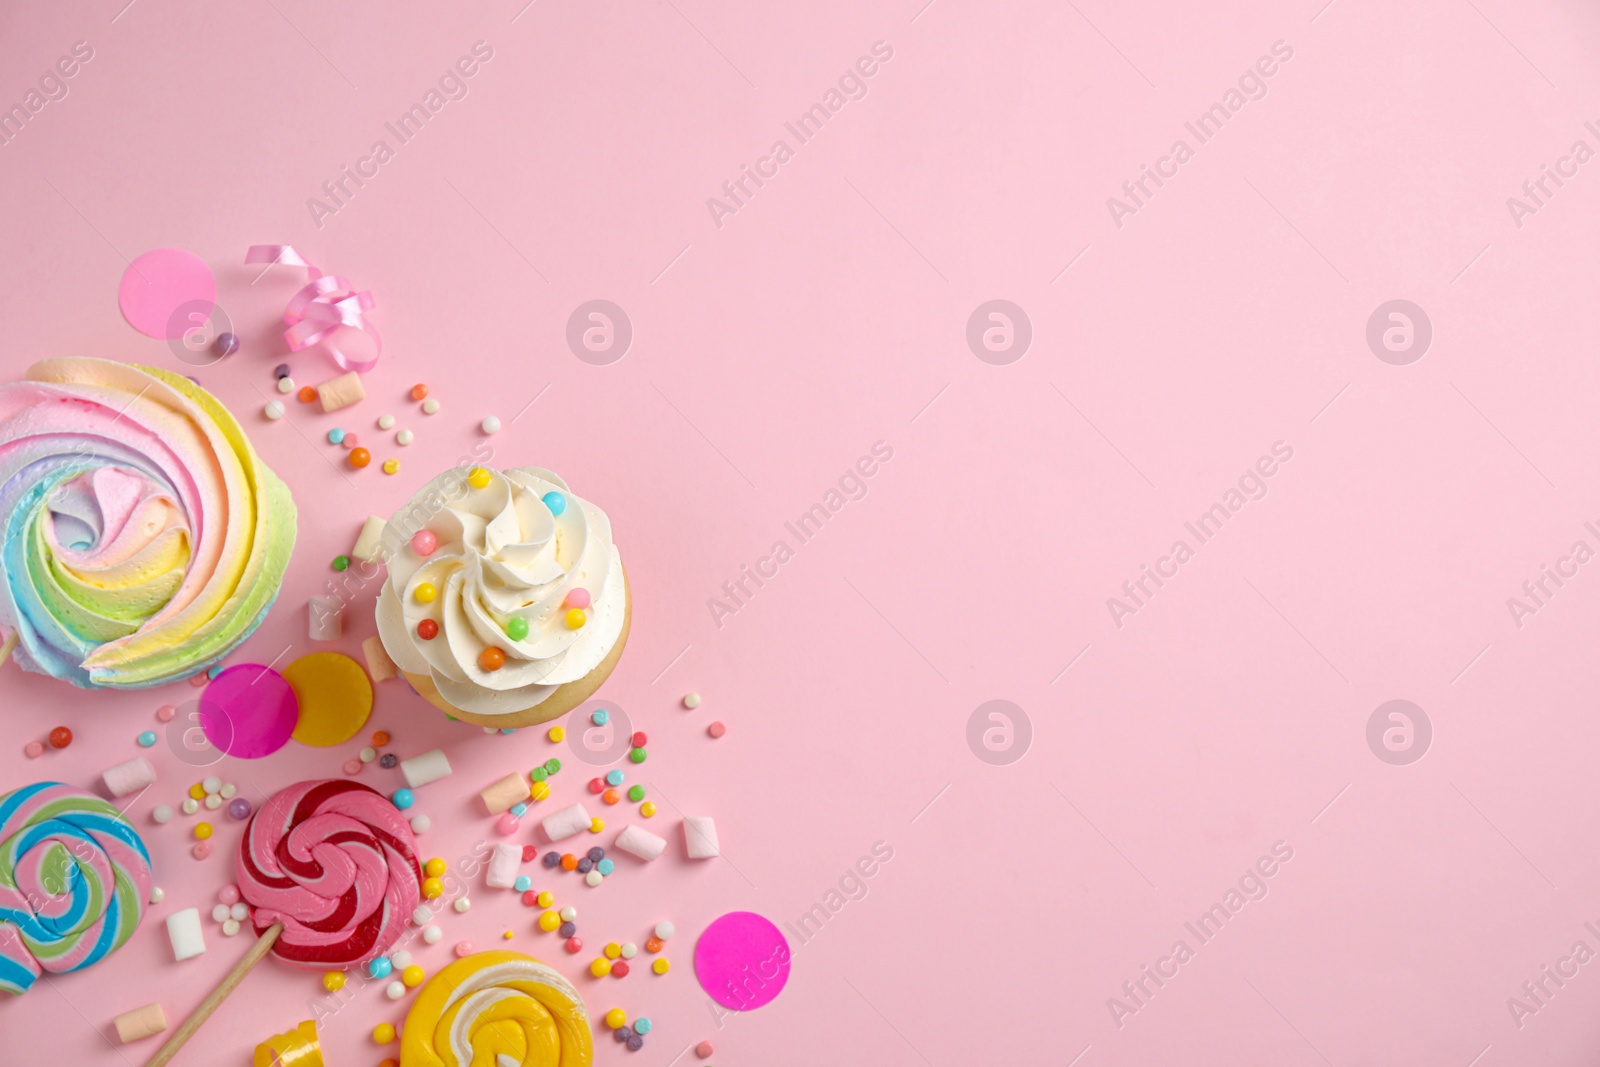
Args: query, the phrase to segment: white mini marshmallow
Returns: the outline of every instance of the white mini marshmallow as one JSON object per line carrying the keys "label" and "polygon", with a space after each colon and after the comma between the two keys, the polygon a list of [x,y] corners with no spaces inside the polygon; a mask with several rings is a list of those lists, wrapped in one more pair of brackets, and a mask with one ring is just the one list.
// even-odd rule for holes
{"label": "white mini marshmallow", "polygon": [[363,562],[374,563],[380,560],[383,534],[388,521],[378,516],[369,516],[364,525],[350,553],[352,557]]}
{"label": "white mini marshmallow", "polygon": [[592,819],[581,803],[576,803],[547,816],[542,822],[543,830],[552,842],[559,841],[590,829]]}
{"label": "white mini marshmallow", "polygon": [[452,769],[444,752],[440,749],[435,749],[399,762],[399,766],[408,786],[414,789],[448,776],[452,773]]}
{"label": "white mini marshmallow", "polygon": [[719,842],[713,818],[704,816],[685,816],[683,823],[686,851],[689,858],[700,859],[720,856]]}
{"label": "white mini marshmallow", "polygon": [[123,797],[142,790],[156,781],[156,774],[152,766],[144,756],[138,756],[107,769],[102,774],[102,779],[108,791],[115,797]]}
{"label": "white mini marshmallow", "polygon": [[630,825],[623,830],[614,841],[613,847],[645,861],[652,861],[661,855],[667,844],[666,840],[638,826]]}
{"label": "white mini marshmallow", "polygon": [[321,383],[315,388],[325,413],[348,407],[364,399],[365,394],[360,375],[352,371]]}
{"label": "white mini marshmallow", "polygon": [[175,960],[181,961],[203,954],[206,950],[199,909],[192,907],[174,913],[167,918],[166,925]]}
{"label": "white mini marshmallow", "polygon": [[495,888],[510,888],[514,886],[521,861],[521,846],[509,843],[496,843],[493,848],[486,874],[486,885]]}
{"label": "white mini marshmallow", "polygon": [[516,804],[529,800],[531,796],[531,789],[527,778],[518,772],[513,772],[479,793],[488,815],[496,815],[507,811]]}

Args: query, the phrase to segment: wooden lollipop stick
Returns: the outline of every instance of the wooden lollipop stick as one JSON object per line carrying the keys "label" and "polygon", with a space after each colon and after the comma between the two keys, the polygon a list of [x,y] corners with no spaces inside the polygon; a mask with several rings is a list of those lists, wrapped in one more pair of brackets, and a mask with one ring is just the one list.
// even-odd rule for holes
{"label": "wooden lollipop stick", "polygon": [[161,1067],[169,1062],[181,1048],[243,980],[250,971],[271,949],[283,930],[283,924],[277,923],[266,929],[248,952],[230,971],[216,987],[184,1021],[148,1063],[145,1067]]}

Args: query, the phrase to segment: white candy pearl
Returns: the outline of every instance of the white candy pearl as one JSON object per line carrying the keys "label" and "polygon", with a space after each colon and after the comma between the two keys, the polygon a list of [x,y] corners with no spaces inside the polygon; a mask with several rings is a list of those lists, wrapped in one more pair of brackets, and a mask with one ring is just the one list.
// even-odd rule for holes
{"label": "white candy pearl", "polygon": [[191,797],[185,799],[182,804],[182,810],[187,815],[194,815],[199,809],[199,802]]}
{"label": "white candy pearl", "polygon": [[635,943],[629,942],[622,945],[620,950],[622,959],[632,959],[637,955],[638,947]]}
{"label": "white candy pearl", "polygon": [[360,751],[359,756],[360,760],[364,763],[369,763],[376,759],[377,754],[375,749],[371,747],[365,747]]}
{"label": "white candy pearl", "polygon": [[433,917],[433,911],[426,905],[419,905],[412,913],[411,920],[414,925],[421,926],[425,926],[430,923]]}
{"label": "white candy pearl", "polygon": [[241,928],[240,921],[230,918],[222,924],[222,931],[225,936],[231,937],[237,935]]}
{"label": "white candy pearl", "polygon": [[208,810],[216,810],[220,808],[222,803],[222,798],[216,794],[210,794],[205,799],[203,803]]}
{"label": "white candy pearl", "polygon": [[602,883],[604,876],[597,870],[591,870],[585,876],[585,882],[590,887],[596,887]]}
{"label": "white candy pearl", "polygon": [[564,922],[572,922],[576,920],[578,913],[576,908],[570,905],[561,909],[559,915]]}
{"label": "white candy pearl", "polygon": [[425,943],[430,945],[435,944],[442,938],[442,930],[438,927],[433,925],[429,925],[424,927],[421,933],[422,938]]}
{"label": "white candy pearl", "polygon": [[389,957],[391,961],[393,968],[396,972],[402,971],[412,963],[412,954],[408,951],[402,950],[392,953]]}
{"label": "white candy pearl", "polygon": [[174,816],[174,810],[168,805],[163,804],[157,806],[152,810],[151,815],[153,821],[158,824],[164,824],[170,821]]}
{"label": "white candy pearl", "polygon": [[427,815],[423,814],[417,814],[411,818],[410,824],[412,829],[415,834],[422,834],[427,832],[431,827],[431,821]]}
{"label": "white candy pearl", "polygon": [[452,906],[457,913],[466,913],[471,907],[471,903],[470,898],[462,897],[453,902]]}
{"label": "white candy pearl", "polygon": [[151,889],[149,896],[149,903],[153,905],[161,903],[164,899],[165,895],[164,891],[160,886],[156,886]]}
{"label": "white candy pearl", "polygon": [[389,983],[386,989],[386,994],[389,999],[394,1000],[399,1000],[405,995],[406,989],[402,981],[396,980]]}
{"label": "white candy pearl", "polygon": [[283,394],[288,394],[294,392],[297,388],[293,379],[287,376],[278,380],[277,385],[278,391]]}
{"label": "white candy pearl", "polygon": [[500,419],[494,416],[488,416],[482,420],[481,427],[483,433],[487,435],[492,435],[498,433],[502,427]]}
{"label": "white candy pearl", "polygon": [[263,413],[268,420],[277,420],[282,418],[285,413],[285,407],[282,402],[274,400],[269,402],[264,406]]}
{"label": "white candy pearl", "polygon": [[663,941],[670,940],[675,933],[675,927],[673,923],[669,921],[661,921],[656,924],[654,931],[656,936]]}
{"label": "white candy pearl", "polygon": [[394,416],[390,414],[384,414],[379,417],[376,424],[380,430],[387,430],[392,428],[396,421]]}
{"label": "white candy pearl", "polygon": [[396,443],[402,446],[409,446],[414,440],[414,435],[412,431],[408,429],[402,429],[396,435]]}
{"label": "white candy pearl", "polygon": [[249,908],[247,904],[241,901],[232,905],[230,909],[230,917],[235,920],[242,922],[249,917]]}
{"label": "white candy pearl", "polygon": [[222,783],[220,778],[215,776],[208,776],[201,782],[204,793],[208,794],[215,794],[220,791]]}
{"label": "white candy pearl", "polygon": [[429,397],[422,404],[422,409],[425,414],[432,415],[438,412],[440,408],[440,404],[437,398]]}
{"label": "white candy pearl", "polygon": [[701,705],[701,696],[696,692],[690,692],[682,698],[683,707],[692,710]]}
{"label": "white candy pearl", "polygon": [[232,783],[224,783],[219,791],[219,795],[224,799],[232,799],[237,793],[237,787]]}
{"label": "white candy pearl", "polygon": [[218,903],[212,910],[212,916],[213,920],[219,923],[226,922],[230,917],[230,910],[228,905]]}

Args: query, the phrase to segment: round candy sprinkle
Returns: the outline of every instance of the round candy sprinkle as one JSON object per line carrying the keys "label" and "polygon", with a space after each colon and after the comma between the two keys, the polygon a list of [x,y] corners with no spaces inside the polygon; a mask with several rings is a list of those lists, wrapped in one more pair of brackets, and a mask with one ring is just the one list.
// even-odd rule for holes
{"label": "round candy sprinkle", "polygon": [[611,965],[609,961],[602,957],[594,960],[590,966],[590,973],[595,977],[605,977],[611,972]]}
{"label": "round candy sprinkle", "polygon": [[362,762],[358,759],[349,759],[343,765],[344,773],[351,776],[359,774],[362,768]]}
{"label": "round candy sprinkle", "polygon": [[398,459],[390,458],[385,460],[382,466],[383,472],[387,475],[392,475],[397,474],[400,470],[400,464]]}
{"label": "round candy sprinkle", "polygon": [[530,789],[531,799],[535,801],[541,801],[548,798],[550,794],[550,788],[547,782],[532,782]]}
{"label": "round candy sprinkle", "polygon": [[481,467],[473,467],[468,474],[468,482],[471,487],[477,489],[484,489],[490,484],[491,476],[489,471]]}
{"label": "round candy sprinkle", "polygon": [[148,899],[150,904],[158,904],[164,900],[165,893],[161,887],[157,886],[151,889]]}
{"label": "round candy sprinkle", "polygon": [[598,846],[590,848],[586,854],[591,861],[597,862],[605,857],[605,850]]}
{"label": "round candy sprinkle", "polygon": [[394,980],[389,983],[385,989],[385,993],[389,1000],[400,1000],[405,994],[406,987],[401,980]]}
{"label": "round candy sprinkle", "polygon": [[206,795],[203,783],[195,783],[188,789],[188,794],[191,799],[200,800]]}
{"label": "round candy sprinkle", "polygon": [[630,972],[631,968],[627,961],[619,960],[612,964],[612,976],[616,978],[623,978]]}
{"label": "round candy sprinkle", "polygon": [[45,745],[37,741],[30,741],[25,745],[24,752],[29,759],[37,758],[43,753]]}
{"label": "round candy sprinkle", "polygon": [[[537,894],[530,889],[522,892],[522,902],[525,906],[532,907],[537,905]],[[519,877],[518,881],[523,880]]]}
{"label": "round candy sprinkle", "polygon": [[245,797],[235,797],[228,804],[228,816],[237,821],[242,821],[250,816],[252,809],[250,802]]}
{"label": "round candy sprinkle", "polygon": [[438,926],[432,925],[428,925],[423,928],[421,934],[423,941],[427,944],[436,944],[442,937],[442,931]]}
{"label": "round candy sprinkle", "polygon": [[521,861],[524,863],[530,862],[537,857],[537,847],[533,845],[529,844],[522,847]]}
{"label": "round candy sprinkle", "polygon": [[526,619],[519,617],[513,617],[507,623],[505,632],[512,641],[520,641],[526,638],[529,632],[529,625]]}
{"label": "round candy sprinkle", "polygon": [[565,496],[557,491],[550,491],[543,495],[541,499],[553,516],[560,516],[566,510],[567,502]]}
{"label": "round candy sprinkle", "polygon": [[549,775],[553,775],[559,772],[562,767],[561,761],[557,758],[552,757],[543,764],[544,768]]}
{"label": "round candy sprinkle", "polygon": [[589,888],[597,887],[604,880],[604,876],[597,870],[590,870],[585,876],[585,883]]}
{"label": "round candy sprinkle", "polygon": [[609,712],[605,709],[597,709],[591,713],[590,717],[592,725],[603,726],[609,721]]}
{"label": "round candy sprinkle", "polygon": [[371,460],[371,454],[366,448],[360,447],[351,450],[347,455],[347,461],[351,467],[359,469],[368,466]]}
{"label": "round candy sprinkle", "polygon": [[280,380],[290,375],[290,366],[286,363],[281,363],[275,367],[274,372],[275,378]]}
{"label": "round candy sprinkle", "polygon": [[397,808],[403,810],[412,806],[416,800],[414,794],[410,789],[402,788],[395,791],[391,796],[391,800]]}
{"label": "round candy sprinkle", "polygon": [[577,872],[579,873],[586,874],[593,869],[594,861],[585,856],[578,859]]}
{"label": "round candy sprinkle", "polygon": [[369,763],[376,759],[377,753],[375,748],[368,746],[360,750],[357,757],[364,763]]}
{"label": "round candy sprinkle", "polygon": [[185,799],[182,804],[182,810],[187,815],[194,815],[199,809],[199,802],[191,797]]}
{"label": "round candy sprinkle", "polygon": [[589,781],[587,787],[590,793],[598,795],[604,792],[607,787],[603,778],[597,777]]}
{"label": "round candy sprinkle", "polygon": [[723,737],[726,732],[726,727],[722,722],[718,721],[709,725],[707,729],[708,735],[714,739]]}
{"label": "round candy sprinkle", "polygon": [[562,857],[554,852],[546,852],[541,861],[543,866],[547,869],[552,869],[562,864]]}
{"label": "round candy sprinkle", "polygon": [[472,942],[468,941],[457,942],[457,944],[454,948],[455,955],[459,958],[464,958],[473,954],[474,950],[474,946]]}
{"label": "round candy sprinkle", "polygon": [[411,964],[402,970],[402,980],[407,988],[415,988],[420,985],[425,976],[423,968],[419,965]]}
{"label": "round candy sprinkle", "polygon": [[413,400],[420,401],[426,398],[429,393],[429,387],[423,383],[416,383],[409,392]]}
{"label": "round candy sprinkle", "polygon": [[497,820],[496,829],[503,836],[509,836],[516,833],[520,825],[520,820],[509,812],[505,812]]}
{"label": "round candy sprinkle", "polygon": [[202,791],[208,795],[219,793],[222,783],[220,778],[216,776],[208,776],[202,780],[201,785]]}
{"label": "round candy sprinkle", "polygon": [[387,731],[381,730],[377,730],[371,736],[370,740],[372,745],[380,747],[389,744],[391,737]]}
{"label": "round candy sprinkle", "polygon": [[485,672],[493,672],[499,670],[505,665],[506,659],[504,651],[494,646],[488,646],[479,654],[479,665]]}
{"label": "round candy sprinkle", "polygon": [[435,398],[429,398],[423,402],[422,407],[423,412],[428,415],[436,414],[440,408],[440,402]]}
{"label": "round candy sprinkle", "polygon": [[635,943],[629,942],[621,945],[619,949],[619,955],[625,959],[632,959],[637,955],[638,947]]}
{"label": "round candy sprinkle", "polygon": [[667,973],[670,968],[670,964],[668,960],[664,958],[659,958],[652,963],[652,972],[658,975],[663,975]]}
{"label": "round candy sprinkle", "polygon": [[501,422],[498,417],[492,416],[487,416],[482,421],[480,425],[483,433],[487,435],[493,435],[499,432],[501,428]]}
{"label": "round candy sprinkle", "polygon": [[698,1043],[695,1047],[694,1051],[696,1056],[702,1060],[707,1059],[714,1054],[715,1047],[711,1041],[706,1040]]}
{"label": "round candy sprinkle", "polygon": [[382,430],[387,430],[392,428],[396,422],[395,417],[391,414],[382,414],[376,421],[377,427]]}
{"label": "round candy sprinkle", "polygon": [[373,1040],[379,1044],[387,1044],[393,1042],[396,1036],[395,1026],[387,1022],[377,1024],[372,1033]]}
{"label": "round candy sprinkle", "polygon": [[424,878],[421,888],[422,895],[427,899],[436,899],[443,894],[443,884],[440,878]]}
{"label": "round candy sprinkle", "polygon": [[231,799],[237,794],[237,787],[231,783],[224,782],[218,793],[220,797],[226,800]]}
{"label": "round candy sprinkle", "polygon": [[213,794],[207,796],[203,803],[205,808],[209,810],[216,810],[220,808],[222,803],[221,795]]}
{"label": "round candy sprinkle", "polygon": [[72,731],[64,726],[58,726],[50,731],[47,739],[50,746],[58,750],[67,748],[72,743],[73,737]]}
{"label": "round candy sprinkle", "polygon": [[552,726],[546,735],[548,741],[554,743],[558,743],[565,739],[565,731],[563,727],[559,726]]}
{"label": "round candy sprinkle", "polygon": [[346,980],[344,974],[339,971],[330,971],[324,973],[322,977],[322,983],[325,989],[329,992],[335,992],[343,988]]}
{"label": "round candy sprinkle", "polygon": [[412,817],[410,823],[414,834],[422,834],[427,832],[431,827],[431,821],[426,814],[417,814]]}
{"label": "round candy sprinkle", "polygon": [[461,897],[456,900],[451,907],[458,913],[466,913],[471,907],[471,900],[467,897]]}
{"label": "round candy sprinkle", "polygon": [[416,629],[419,638],[423,640],[433,640],[439,634],[439,625],[434,619],[424,619],[419,621]]}
{"label": "round candy sprinkle", "polygon": [[157,740],[157,734],[153,731],[143,731],[136,739],[139,746],[147,748],[153,747]]}
{"label": "round candy sprinkle", "polygon": [[588,590],[581,588],[573,588],[564,599],[564,607],[586,609],[591,605],[591,596]]}
{"label": "round candy sprinkle", "polygon": [[357,435],[352,432],[347,432],[344,436],[342,442],[343,447],[348,450],[356,447],[359,443]]}
{"label": "round candy sprinkle", "polygon": [[220,357],[230,355],[237,351],[240,346],[239,338],[232,332],[225,331],[218,334],[214,340],[212,347],[213,352]]}
{"label": "round candy sprinkle", "polygon": [[153,821],[158,824],[164,824],[170,821],[174,816],[174,810],[168,805],[163,804],[157,806],[152,810],[151,815]]}
{"label": "round candy sprinkle", "polygon": [[670,921],[663,920],[657,923],[654,929],[655,936],[664,941],[670,940],[675,935],[675,925]]}
{"label": "round candy sprinkle", "polygon": [[438,535],[430,529],[421,529],[411,539],[411,548],[417,555],[426,557],[436,551],[439,543]]}
{"label": "round candy sprinkle", "polygon": [[554,932],[560,927],[561,921],[558,913],[554,911],[546,910],[539,917],[537,924],[542,931],[549,932]]}
{"label": "round candy sprinkle", "polygon": [[550,908],[554,902],[554,894],[547,890],[539,893],[537,897],[538,904],[543,908]]}
{"label": "round candy sprinkle", "polygon": [[639,784],[635,784],[629,788],[627,795],[628,799],[633,802],[638,802],[644,799],[646,792],[645,788]]}
{"label": "round candy sprinkle", "polygon": [[193,830],[193,834],[196,839],[203,841],[210,838],[214,831],[210,823],[202,821],[195,826]]}
{"label": "round candy sprinkle", "polygon": [[615,1030],[614,1035],[615,1040],[621,1043],[625,1043],[627,1039],[633,1035],[633,1031],[631,1027],[624,1025]]}
{"label": "round candy sprinkle", "polygon": [[338,572],[346,571],[349,567],[351,562],[348,556],[340,555],[335,557],[332,563],[332,569]]}
{"label": "round candy sprinkle", "polygon": [[426,582],[422,582],[417,585],[413,592],[414,598],[420,603],[430,603],[437,599],[438,590],[432,583]]}
{"label": "round candy sprinkle", "polygon": [[573,608],[568,610],[564,617],[564,622],[568,629],[573,630],[581,629],[586,624],[586,615],[584,611],[580,609]]}
{"label": "round candy sprinkle", "polygon": [[369,962],[368,967],[369,976],[376,979],[381,979],[388,976],[392,970],[392,963],[387,957],[378,956]]}
{"label": "round candy sprinkle", "polygon": [[595,869],[602,877],[609,876],[615,870],[615,863],[609,858],[600,859],[596,864]]}
{"label": "round candy sprinkle", "polygon": [[543,766],[536,766],[529,772],[530,778],[534,782],[544,782],[548,777],[548,773]]}
{"label": "round candy sprinkle", "polygon": [[172,721],[176,714],[176,708],[171,705],[163,705],[158,707],[155,713],[157,720],[164,723]]}
{"label": "round candy sprinkle", "polygon": [[[303,403],[309,403],[317,398],[317,392],[315,388],[308,385],[300,388],[297,394],[299,401]],[[285,379],[285,381],[290,381],[292,386],[292,379]]]}
{"label": "round candy sprinkle", "polygon": [[627,1039],[626,1045],[630,1051],[637,1051],[643,1048],[643,1039],[639,1034],[635,1034]]}
{"label": "round candy sprinkle", "polygon": [[564,946],[565,950],[570,954],[576,954],[582,950],[583,944],[582,939],[574,936],[567,939]]}
{"label": "round candy sprinkle", "polygon": [[632,748],[629,753],[629,758],[634,764],[643,763],[647,758],[647,751],[643,748]]}
{"label": "round candy sprinkle", "polygon": [[378,760],[380,767],[387,769],[391,769],[397,765],[399,761],[397,756],[392,753],[385,753]]}
{"label": "round candy sprinkle", "polygon": [[648,1034],[653,1027],[652,1021],[648,1018],[639,1018],[633,1025],[636,1034],[643,1035]]}
{"label": "round candy sprinkle", "polygon": [[642,748],[646,746],[648,742],[648,738],[646,733],[642,731],[637,731],[632,735],[631,742],[633,747]]}
{"label": "round candy sprinkle", "polygon": [[402,447],[409,446],[414,440],[414,433],[409,429],[401,429],[396,435],[396,443]]}
{"label": "round candy sprinkle", "polygon": [[606,789],[601,795],[602,802],[608,805],[615,805],[620,801],[621,796],[616,789]]}
{"label": "round candy sprinkle", "polygon": [[526,875],[519,875],[515,880],[513,887],[515,891],[525,893],[531,889],[532,881],[530,877]]}
{"label": "round candy sprinkle", "polygon": [[621,1008],[613,1008],[605,1014],[604,1019],[606,1025],[614,1031],[626,1023],[626,1014]]}
{"label": "round candy sprinkle", "polygon": [[564,921],[557,930],[558,935],[564,939],[573,937],[576,932],[576,924],[569,921]]}
{"label": "round candy sprinkle", "polygon": [[622,784],[625,779],[624,773],[619,769],[613,769],[604,776],[607,783],[612,786],[618,786]]}
{"label": "round candy sprinkle", "polygon": [[701,705],[701,695],[697,692],[691,692],[682,697],[682,703],[685,708],[692,710]]}
{"label": "round candy sprinkle", "polygon": [[195,859],[204,859],[210,856],[211,850],[211,846],[209,842],[205,841],[201,841],[192,847],[191,853]]}
{"label": "round candy sprinkle", "polygon": [[287,395],[296,391],[297,386],[292,377],[285,375],[278,379],[276,387],[279,393]]}
{"label": "round candy sprinkle", "polygon": [[599,834],[605,829],[605,823],[603,819],[599,817],[595,817],[591,819],[589,830],[592,834]]}
{"label": "round candy sprinkle", "polygon": [[336,445],[342,443],[345,437],[345,431],[337,426],[328,430],[327,437],[329,442]]}
{"label": "round candy sprinkle", "polygon": [[559,863],[563,870],[570,871],[576,870],[578,863],[578,858],[570,853],[561,855]]}
{"label": "round candy sprinkle", "polygon": [[268,402],[264,405],[263,412],[264,416],[269,420],[278,420],[282,418],[285,413],[285,406],[279,401],[273,400]]}

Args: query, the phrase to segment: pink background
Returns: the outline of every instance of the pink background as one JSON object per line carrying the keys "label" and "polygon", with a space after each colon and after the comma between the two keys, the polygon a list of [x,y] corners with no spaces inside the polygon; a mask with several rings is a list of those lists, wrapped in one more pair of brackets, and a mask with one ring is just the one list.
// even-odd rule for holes
{"label": "pink background", "polygon": [[[195,374],[238,412],[300,503],[300,540],[283,598],[234,663],[307,652],[305,604],[369,513],[387,514],[425,479],[468,453],[484,414],[502,418],[495,463],[552,467],[611,514],[636,595],[633,639],[605,694],[653,735],[642,780],[683,810],[716,816],[727,856],[696,866],[681,858],[673,806],[655,820],[674,851],[650,869],[629,862],[600,890],[549,878],[593,947],[675,919],[671,975],[590,980],[508,891],[485,891],[418,960],[434,971],[460,937],[540,954],[576,976],[596,1016],[616,1005],[657,1023],[641,1061],[604,1039],[597,1061],[664,1064],[692,1041],[714,1037],[717,1064],[966,1063],[1581,1064],[1600,1049],[1600,967],[1590,962],[1519,1028],[1506,1002],[1600,923],[1600,815],[1592,801],[1600,564],[1590,563],[1519,629],[1505,603],[1599,521],[1592,267],[1600,210],[1600,163],[1591,162],[1518,227],[1505,203],[1598,121],[1600,17],[1580,2],[1014,3],[574,3],[217,5],[118,0],[87,5],[13,5],[0,15],[0,102],[10,105],[80,39],[95,56],[0,154],[0,296],[8,374],[47,354],[101,355],[183,369],[168,346],[129,330],[114,303],[127,257],[172,244],[208,259],[245,350]],[[183,819],[158,830],[147,815],[199,777],[162,743],[152,751],[163,780],[133,806],[168,897],[121,953],[0,1007],[4,1059],[141,1064],[157,1043],[111,1048],[108,1020],[158,992],[175,1024],[245,949],[205,919],[210,951],[174,964],[161,921],[225,883],[238,825],[221,821],[219,856],[191,859]],[[281,349],[273,323],[299,272],[243,268],[245,247],[284,241],[376,293],[387,349],[357,410],[259,419]],[[188,690],[85,695],[5,667],[0,682],[11,740],[0,750],[0,786],[50,777],[87,786]],[[784,995],[719,1031],[689,968],[694,933],[729,909],[796,921],[880,840],[894,858],[799,951]],[[383,685],[374,718],[403,756],[445,744],[457,773],[423,791],[424,852],[456,860],[493,833],[475,791],[550,752],[534,732],[503,739],[444,721],[398,683]],[[244,1063],[256,1041],[306,1018],[318,978],[268,961],[177,1062]],[[1105,604],[1280,439],[1295,453],[1241,512],[1119,629]],[[748,604],[716,626],[706,605],[879,440],[894,457]],[[341,209],[316,224],[306,206],[480,39],[494,58]],[[631,350],[609,367],[581,363],[564,343],[568,314],[594,297],[618,302],[635,326]],[[980,362],[964,341],[972,309],[997,297],[1026,309],[1033,346],[1007,367]],[[994,767],[968,751],[968,716],[988,699],[1014,700],[1033,724],[1026,759]],[[1367,317],[1392,298],[1421,305],[1435,334],[1421,361],[1393,367],[1366,347]],[[1367,747],[1368,716],[1396,697],[1421,705],[1435,732],[1424,759],[1394,767]],[[370,1027],[402,1012],[370,988],[322,1026],[330,1065],[377,1063]],[[355,744],[218,765],[249,796],[338,769]],[[808,145],[783,130],[880,39],[894,55]],[[1204,146],[1183,130],[1280,39],[1294,57]],[[1209,945],[1184,930],[1280,840],[1294,855]],[[1105,201],[1183,136],[1197,152],[1137,214],[1114,224]],[[335,424],[368,436],[385,410],[418,436],[351,473],[320,436]],[[796,155],[719,229],[705,202],[783,136]],[[1196,956],[1119,1028],[1106,1002],[1182,937]],[[30,763],[20,747],[62,722],[79,734],[71,749]],[[344,649],[369,634],[372,585],[351,608]],[[424,418],[404,391],[430,381],[444,410]],[[298,355],[301,381],[327,376],[318,356]],[[582,788],[571,760],[556,799]]]}

